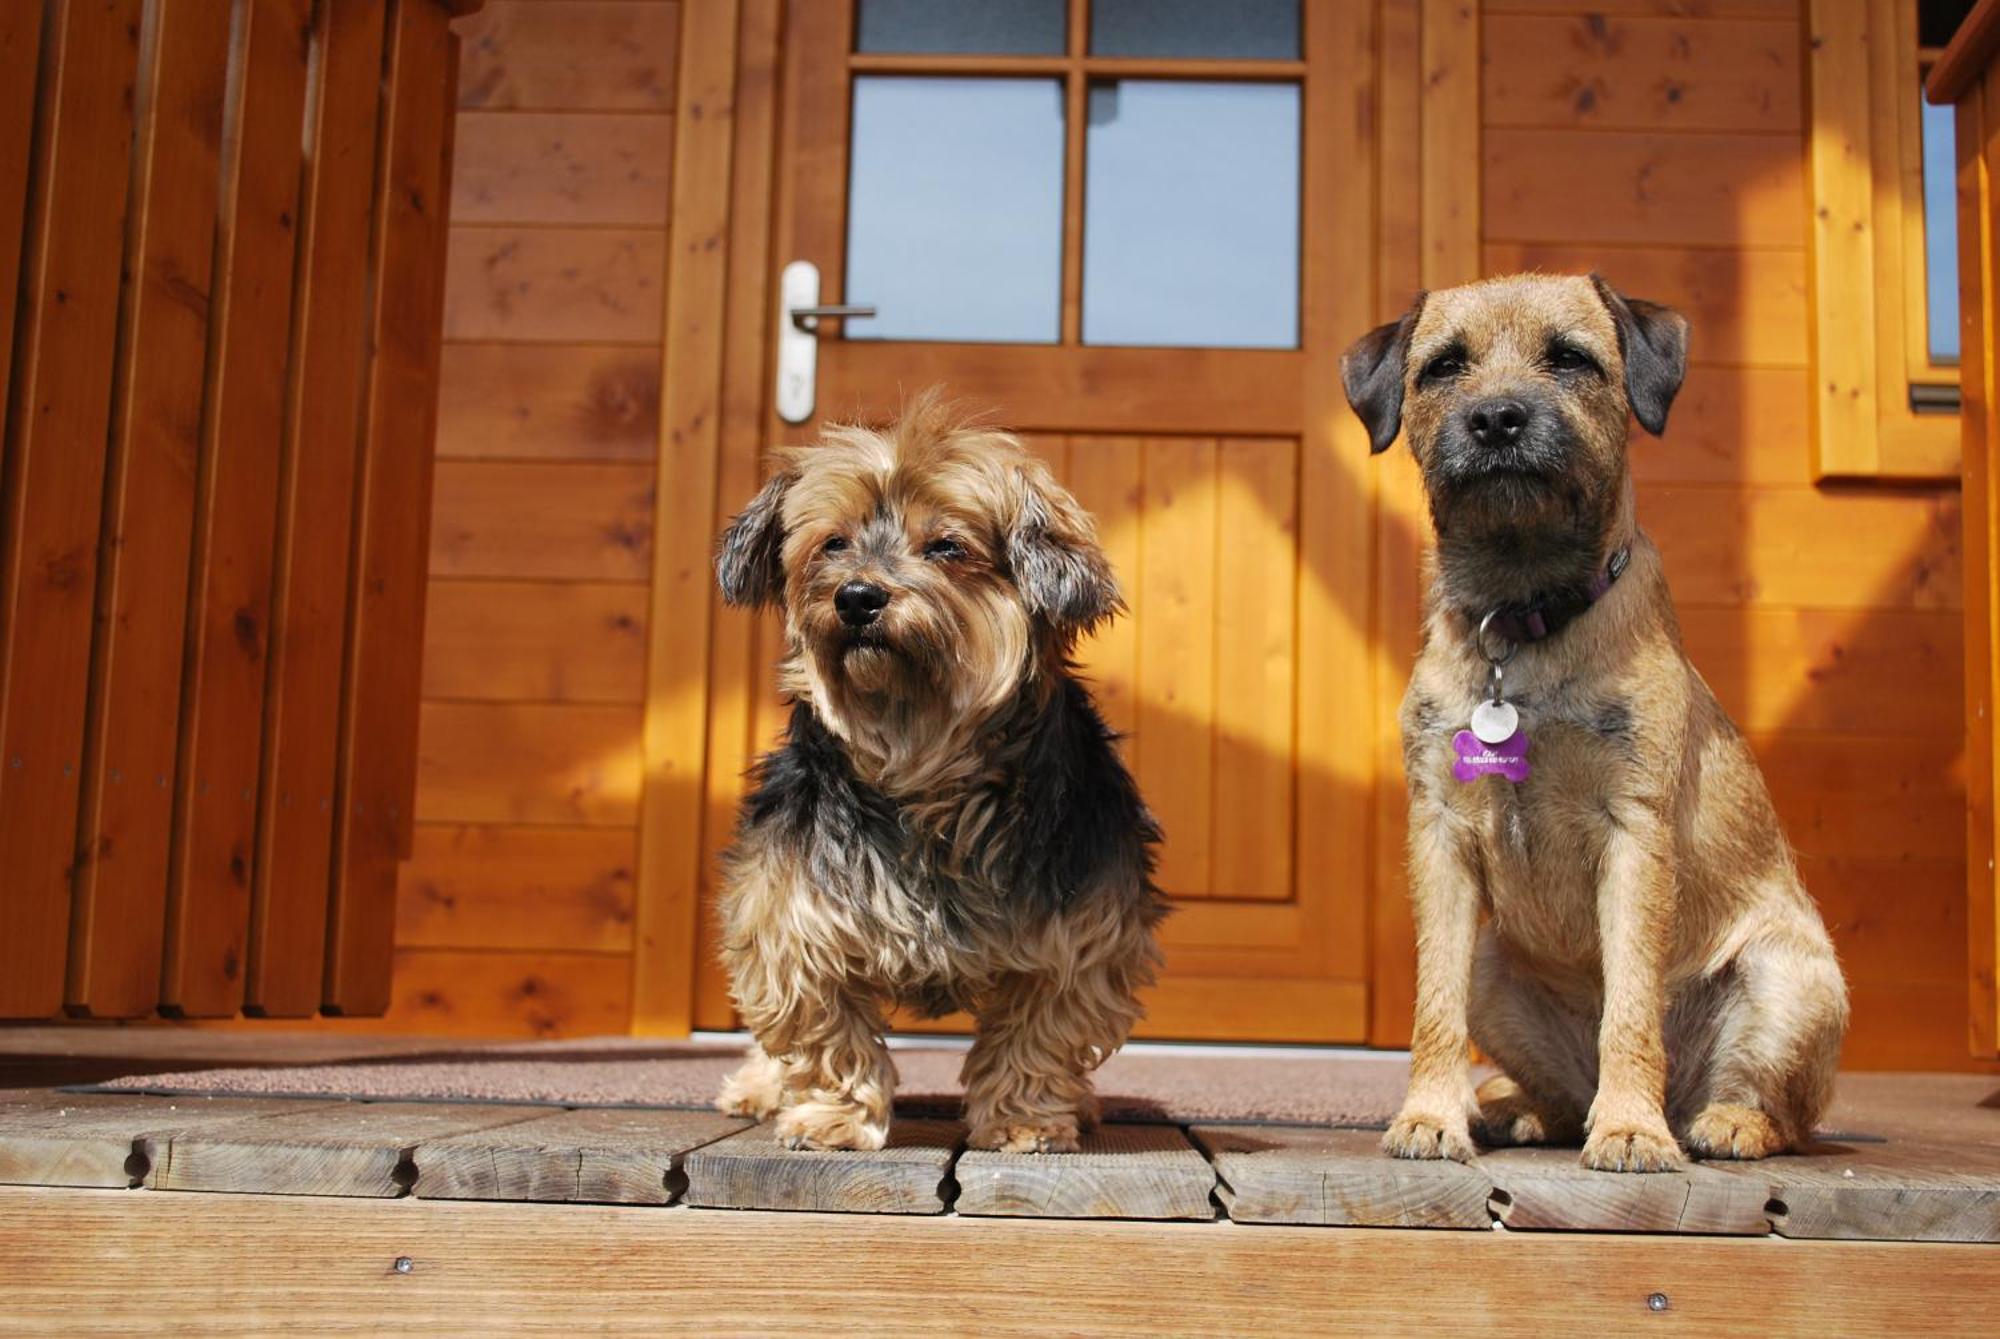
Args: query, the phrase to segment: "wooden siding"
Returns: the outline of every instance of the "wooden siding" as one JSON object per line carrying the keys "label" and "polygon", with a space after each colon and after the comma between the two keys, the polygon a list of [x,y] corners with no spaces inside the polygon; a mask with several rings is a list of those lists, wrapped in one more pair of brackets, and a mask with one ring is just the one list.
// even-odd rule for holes
{"label": "wooden siding", "polygon": [[[307,1015],[325,1007],[367,1012],[387,1004],[395,858],[407,844],[432,435],[453,38],[440,0],[235,0],[231,3],[52,0],[11,6],[0,27],[6,127],[0,131],[0,364],[8,377],[0,485],[0,1017]],[[350,491],[358,458],[372,487]]]}
{"label": "wooden siding", "polygon": [[680,6],[672,0],[493,0],[455,25],[463,40],[449,250],[413,857],[400,871],[394,1004],[378,1028],[496,1035],[626,1031],[630,1018],[640,754],[658,439],[666,246]]}

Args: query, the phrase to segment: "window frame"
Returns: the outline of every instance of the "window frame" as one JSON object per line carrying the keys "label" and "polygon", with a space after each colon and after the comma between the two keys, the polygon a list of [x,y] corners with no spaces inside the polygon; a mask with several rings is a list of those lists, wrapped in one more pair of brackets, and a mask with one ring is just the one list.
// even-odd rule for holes
{"label": "window frame", "polygon": [[[1921,69],[1928,54],[1917,47],[1916,0],[1811,0],[1808,57],[1812,119],[1809,134],[1812,422],[1812,462],[1815,479],[1955,480],[1961,456],[1956,367],[1931,360],[1927,338],[1921,127]],[[1912,391],[1922,386],[1949,407],[1916,409]]]}

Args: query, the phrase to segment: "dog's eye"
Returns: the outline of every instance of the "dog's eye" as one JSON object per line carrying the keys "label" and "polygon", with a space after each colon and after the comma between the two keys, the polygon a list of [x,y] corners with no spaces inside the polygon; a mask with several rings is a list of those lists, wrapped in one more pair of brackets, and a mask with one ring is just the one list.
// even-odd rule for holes
{"label": "dog's eye", "polygon": [[822,552],[826,554],[833,554],[847,550],[850,546],[849,540],[843,536],[836,535],[827,539],[822,546]]}
{"label": "dog's eye", "polygon": [[1553,369],[1563,372],[1594,370],[1596,365],[1589,355],[1571,345],[1557,344],[1551,347],[1548,356],[1548,362]]}
{"label": "dog's eye", "polygon": [[948,561],[965,557],[965,549],[957,539],[945,536],[933,540],[926,544],[923,550],[923,558],[933,561]]}
{"label": "dog's eye", "polygon": [[1464,356],[1456,350],[1449,350],[1432,358],[1424,367],[1420,375],[1420,380],[1427,382],[1455,378],[1465,370]]}

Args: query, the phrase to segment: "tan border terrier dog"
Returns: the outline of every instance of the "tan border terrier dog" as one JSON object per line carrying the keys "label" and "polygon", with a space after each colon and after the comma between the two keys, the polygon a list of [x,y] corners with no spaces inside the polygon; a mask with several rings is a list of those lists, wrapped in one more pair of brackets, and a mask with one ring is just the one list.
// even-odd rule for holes
{"label": "tan border terrier dog", "polygon": [[[1845,986],[1825,927],[1799,876],[1751,752],[1685,654],[1657,548],[1637,526],[1627,458],[1628,414],[1657,436],[1684,375],[1688,324],[1669,308],[1623,297],[1598,277],[1515,275],[1421,296],[1404,318],[1368,333],[1343,358],[1344,389],[1379,454],[1404,430],[1422,473],[1437,539],[1423,643],[1401,714],[1410,809],[1408,858],[1418,940],[1418,980],[1410,1091],[1383,1144],[1396,1157],[1469,1159],[1484,1144],[1583,1143],[1582,1164],[1605,1171],[1667,1171],[1683,1157],[1760,1158],[1806,1142],[1829,1098],[1847,1015]],[[1468,1039],[1505,1071],[1472,1091]]]}
{"label": "tan border terrier dog", "polygon": [[1022,1152],[1072,1151],[1097,1114],[1089,1074],[1126,1040],[1158,962],[1153,932],[1166,907],[1151,878],[1157,830],[1070,660],[1076,638],[1123,607],[1090,517],[1014,437],[974,426],[929,394],[890,429],[832,428],[823,444],[779,453],[777,471],[724,535],[717,575],[729,603],[783,608],[787,643],[781,681],[794,703],[785,743],[760,763],[722,874],[723,956],[737,1007],[758,1043],[719,1099],[723,1111],[774,1118],[777,1137],[794,1147],[879,1149],[888,1137],[895,1072],[883,1042],[885,1001],[935,1016],[960,1008],[974,1013],[978,1034],[963,1066],[970,1145]]}

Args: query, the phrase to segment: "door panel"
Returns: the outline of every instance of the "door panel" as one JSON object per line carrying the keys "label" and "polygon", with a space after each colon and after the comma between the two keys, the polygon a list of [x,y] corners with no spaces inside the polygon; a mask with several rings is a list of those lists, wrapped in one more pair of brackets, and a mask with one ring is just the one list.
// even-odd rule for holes
{"label": "door panel", "polygon": [[[1221,60],[1090,53],[1091,0],[1071,0],[1062,53],[997,52],[974,17],[992,6],[928,4],[923,35],[856,48],[854,3],[792,0],[787,8],[772,272],[797,259],[820,267],[822,304],[876,304],[879,324],[821,322],[816,420],[886,422],[910,392],[937,383],[1019,429],[1095,517],[1130,610],[1080,648],[1080,662],[1166,834],[1159,879],[1178,909],[1161,933],[1168,963],[1143,1032],[1159,1036],[1340,1041],[1367,1035],[1366,878],[1373,779],[1368,751],[1341,746],[1346,721],[1373,719],[1373,670],[1367,647],[1373,498],[1365,445],[1338,402],[1339,344],[1367,325],[1375,307],[1368,246],[1347,243],[1373,229],[1369,132],[1374,6],[1307,5],[1269,57]],[[775,741],[784,717],[769,676],[783,633],[767,619],[755,639],[763,689],[751,723],[758,748]],[[1035,99],[1033,127],[991,127],[946,107],[992,96]],[[1133,262],[1119,269],[1088,245],[1093,216]],[[1184,164],[1159,150],[1161,134],[1188,141]],[[992,293],[1012,283],[1034,289],[1024,307]],[[701,1023],[727,1022],[705,990]],[[879,118],[885,93],[899,114],[885,132]],[[770,417],[772,441],[804,436]],[[887,162],[924,181],[883,180]],[[1236,289],[1259,295],[1239,312]]]}

